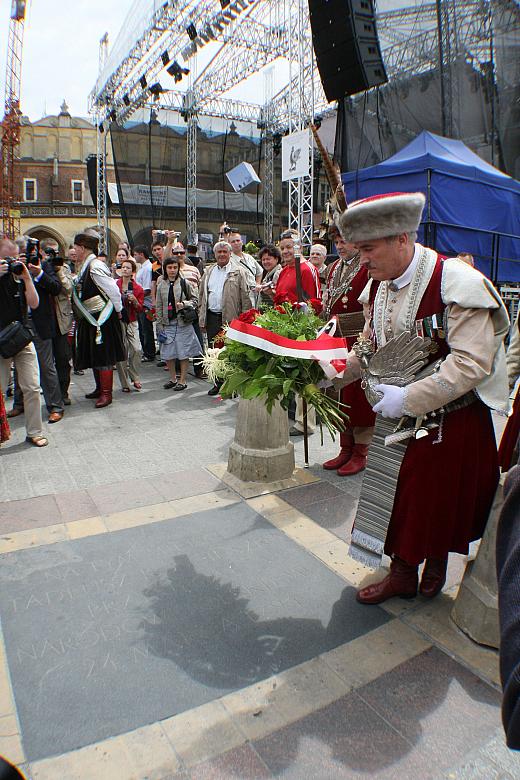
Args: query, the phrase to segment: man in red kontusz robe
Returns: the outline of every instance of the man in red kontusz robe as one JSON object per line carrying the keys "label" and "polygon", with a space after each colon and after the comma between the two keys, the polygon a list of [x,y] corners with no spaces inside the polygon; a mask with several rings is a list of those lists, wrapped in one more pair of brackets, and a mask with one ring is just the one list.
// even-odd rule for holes
{"label": "man in red kontusz robe", "polygon": [[[359,253],[355,247],[344,240],[336,227],[328,233],[335,243],[339,258],[328,267],[323,299],[323,318],[327,321],[332,315],[337,315],[341,333],[346,339],[350,349],[364,325],[363,306],[357,301],[368,281],[367,268],[361,267]],[[340,392],[340,401],[347,406],[345,410],[349,417],[349,422],[344,432],[340,433],[340,452],[338,456],[325,462],[322,467],[327,470],[337,470],[338,476],[350,476],[358,473],[366,467],[368,448],[371,441],[376,416],[367,400],[359,380],[344,387]]]}
{"label": "man in red kontusz robe", "polygon": [[[368,355],[375,350],[377,375],[365,369],[364,382],[379,398],[373,409],[378,413],[352,535],[351,555],[373,566],[379,564],[383,551],[392,558],[390,574],[378,583],[359,590],[358,601],[374,605],[394,596],[413,598],[417,593],[419,564],[426,560],[420,586],[421,595],[431,598],[439,593],[445,582],[448,554],[452,551],[467,555],[469,543],[482,536],[498,481],[497,453],[490,410],[508,411],[508,390],[503,339],[509,328],[508,316],[498,293],[483,275],[458,259],[442,260],[438,253],[414,242],[426,198],[420,193],[391,193],[354,202],[338,219],[343,238],[355,244],[371,279],[360,297],[365,317],[364,337],[349,354],[349,364],[343,382],[358,379]],[[401,387],[394,377],[402,370],[398,359],[384,369],[384,355],[400,349],[396,337],[409,333],[417,337],[428,358],[428,368]]]}

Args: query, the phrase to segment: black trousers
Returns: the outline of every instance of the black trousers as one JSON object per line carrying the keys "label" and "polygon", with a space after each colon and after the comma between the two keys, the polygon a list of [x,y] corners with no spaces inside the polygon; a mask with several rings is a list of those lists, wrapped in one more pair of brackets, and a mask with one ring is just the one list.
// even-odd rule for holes
{"label": "black trousers", "polygon": [[206,317],[206,330],[208,342],[208,346],[212,347],[212,341],[222,328],[222,314],[214,312],[208,309]]}
{"label": "black trousers", "polygon": [[[206,331],[209,348],[212,346],[212,342],[215,337],[220,331],[222,327],[222,314],[214,312],[208,309],[206,316]],[[218,380],[215,384],[216,387],[220,387],[223,382]]]}
{"label": "black trousers", "polygon": [[63,399],[67,398],[70,384],[70,375],[71,369],[70,362],[72,351],[68,338],[68,334],[59,334],[52,339],[53,350],[56,370]]}
{"label": "black trousers", "polygon": [[145,312],[138,313],[138,322],[139,336],[144,356],[151,360],[155,360],[156,349],[155,344],[154,327],[152,322],[147,318]]}

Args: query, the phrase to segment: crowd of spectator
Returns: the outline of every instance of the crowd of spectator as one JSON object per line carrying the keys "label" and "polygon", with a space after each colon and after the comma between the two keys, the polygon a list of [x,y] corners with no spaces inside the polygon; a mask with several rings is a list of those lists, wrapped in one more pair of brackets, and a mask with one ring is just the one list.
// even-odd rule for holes
{"label": "crowd of spectator", "polygon": [[[187,390],[190,359],[195,377],[204,380],[202,357],[206,344],[211,345],[225,324],[252,307],[262,310],[278,302],[297,299],[296,257],[300,257],[299,281],[304,298],[321,298],[330,260],[324,240],[311,245],[308,259],[302,256],[299,236],[293,229],[283,232],[278,243],[263,246],[255,257],[244,251],[241,233],[223,224],[218,242],[213,247],[213,260],[207,263],[199,256],[197,244],[182,245],[176,230],[152,231],[150,247],[140,243],[132,249],[126,241],[119,244],[113,259],[95,250],[98,239],[93,235],[69,247],[65,258],[60,258],[58,245],[54,240],[36,241],[23,237],[15,242],[0,240],[0,384],[14,398],[7,419],[25,414],[27,442],[39,447],[47,444],[42,421],[41,392],[47,411],[47,423],[59,423],[71,401],[69,394],[71,372],[82,375],[87,367],[93,367],[96,389],[87,395],[100,408],[112,402],[112,372],[117,371],[122,392],[142,391],[142,363],[152,363],[169,373],[163,389],[179,392]],[[73,306],[74,290],[82,276],[86,264],[95,258],[97,265],[91,276],[107,299],[112,299],[115,318],[119,319],[117,350],[110,352],[110,364],[97,368],[83,356],[78,359],[78,335],[89,329]],[[2,333],[16,321],[27,329],[27,340],[15,354],[5,356],[1,349]],[[302,433],[301,410],[297,402],[294,436]],[[210,397],[219,394],[218,383],[209,388]],[[307,423],[311,434],[314,422],[311,414]]]}
{"label": "crowd of spectator", "polygon": [[[63,259],[59,255],[59,246],[54,240],[37,241],[23,237],[14,242],[4,239],[0,243],[0,348],[3,332],[18,322],[26,335],[26,342],[15,345],[16,353],[1,352],[0,369],[1,395],[13,395],[13,405],[6,414],[7,419],[25,415],[27,441],[40,448],[48,443],[43,431],[41,393],[47,410],[47,423],[59,423],[71,401],[69,390],[72,372],[79,375],[93,367],[96,386],[88,395],[99,409],[112,402],[113,371],[117,371],[122,392],[142,391],[142,363],[152,363],[169,373],[163,389],[179,392],[187,389],[190,359],[195,377],[204,379],[202,357],[206,344],[211,344],[226,323],[252,307],[262,309],[273,304],[276,294],[282,300],[296,296],[295,257],[300,250],[298,237],[292,230],[283,235],[279,246],[267,245],[255,257],[244,251],[241,233],[228,227],[213,248],[213,261],[205,264],[194,244],[183,245],[176,230],[152,231],[150,246],[121,243],[112,258],[97,250],[97,237],[91,230],[78,235]],[[119,320],[117,343],[105,353],[104,365],[98,367],[92,353],[97,350],[107,324],[94,330],[95,342],[86,338],[106,304],[112,306],[111,320]],[[326,255],[325,246],[313,247],[309,263],[302,258],[302,279],[305,296],[320,297],[320,274]],[[81,289],[92,282],[95,292],[85,312]],[[4,440],[8,429],[5,415],[0,415]],[[218,383],[208,390],[210,396],[219,394]],[[320,263],[314,267],[316,253]]]}

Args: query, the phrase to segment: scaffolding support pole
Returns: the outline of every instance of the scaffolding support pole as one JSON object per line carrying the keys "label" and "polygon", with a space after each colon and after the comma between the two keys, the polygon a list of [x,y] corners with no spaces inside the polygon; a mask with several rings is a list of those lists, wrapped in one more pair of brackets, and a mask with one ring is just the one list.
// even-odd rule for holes
{"label": "scaffolding support pole", "polygon": [[[309,143],[308,149],[309,159],[309,175],[289,180],[289,227],[299,231],[303,247],[310,247],[312,243],[313,223],[313,158],[311,137],[309,127],[314,117],[313,55],[312,40],[309,34],[309,18],[308,3],[303,0],[287,0],[287,23],[290,27],[289,44],[289,62],[290,68],[289,83],[296,83],[296,90],[289,93],[289,132],[296,132],[308,128]],[[308,95],[304,94],[308,88]]]}
{"label": "scaffolding support pole", "polygon": [[197,243],[197,237],[197,129],[197,115],[194,102],[194,94],[192,88],[186,92],[185,108],[187,123],[187,155],[186,178],[186,226],[188,243]]}
{"label": "scaffolding support pole", "polygon": [[102,131],[103,124],[98,114],[96,125],[96,138],[97,142],[96,165],[96,176],[97,180],[96,195],[97,220],[98,230],[100,235],[99,246],[99,252],[108,252],[109,245],[108,240],[108,213],[107,190],[106,163],[106,158],[107,142],[106,137],[107,133]]}

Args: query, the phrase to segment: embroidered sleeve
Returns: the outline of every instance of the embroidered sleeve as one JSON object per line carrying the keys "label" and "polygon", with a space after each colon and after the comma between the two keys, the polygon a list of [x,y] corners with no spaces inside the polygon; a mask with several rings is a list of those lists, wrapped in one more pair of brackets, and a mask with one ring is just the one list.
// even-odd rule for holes
{"label": "embroidered sleeve", "polygon": [[416,417],[440,408],[447,403],[460,397],[476,387],[492,370],[495,346],[494,341],[494,330],[489,310],[483,309],[466,309],[454,304],[449,307],[447,320],[448,324],[447,338],[450,352],[436,374],[409,385],[405,397],[405,414]]}

